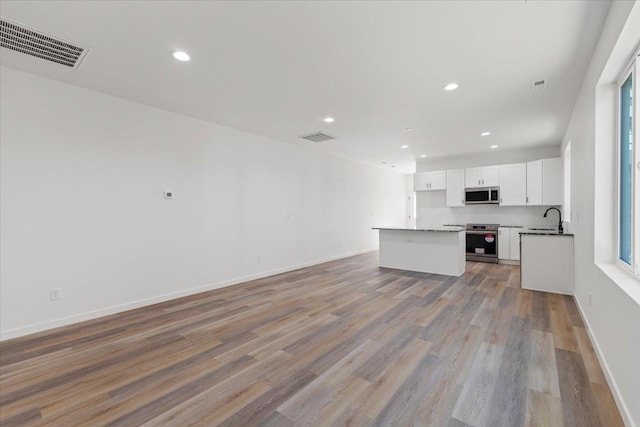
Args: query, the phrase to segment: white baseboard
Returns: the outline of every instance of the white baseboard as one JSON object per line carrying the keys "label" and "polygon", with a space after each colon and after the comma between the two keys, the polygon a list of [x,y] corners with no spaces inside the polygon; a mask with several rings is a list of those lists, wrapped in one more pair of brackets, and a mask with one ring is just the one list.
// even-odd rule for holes
{"label": "white baseboard", "polygon": [[579,311],[586,328],[587,333],[593,344],[596,355],[601,366],[606,379],[625,425],[629,427],[638,427],[631,418],[627,407],[620,393],[616,382],[610,372],[609,367],[602,353],[601,348],[596,338],[593,334],[583,310],[578,300],[574,294],[573,298]]}
{"label": "white baseboard", "polygon": [[97,318],[178,298],[225,287],[283,273],[292,271],[303,268],[370,252],[377,250],[377,247],[364,250],[351,252],[335,256],[281,268],[256,274],[240,277],[202,286],[144,299],[66,317],[0,332],[0,341],[18,337]]}

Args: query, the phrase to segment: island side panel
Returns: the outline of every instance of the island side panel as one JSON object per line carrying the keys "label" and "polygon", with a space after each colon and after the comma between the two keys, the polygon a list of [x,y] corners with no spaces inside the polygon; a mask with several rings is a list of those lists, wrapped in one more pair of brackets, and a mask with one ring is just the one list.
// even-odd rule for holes
{"label": "island side panel", "polygon": [[465,270],[465,231],[452,232],[434,231],[386,230],[380,230],[380,247],[379,258],[380,266],[390,268],[455,276],[461,276]]}
{"label": "island side panel", "polygon": [[525,289],[555,293],[573,295],[574,282],[573,271],[573,237],[564,236],[520,234],[521,246],[521,286]]}

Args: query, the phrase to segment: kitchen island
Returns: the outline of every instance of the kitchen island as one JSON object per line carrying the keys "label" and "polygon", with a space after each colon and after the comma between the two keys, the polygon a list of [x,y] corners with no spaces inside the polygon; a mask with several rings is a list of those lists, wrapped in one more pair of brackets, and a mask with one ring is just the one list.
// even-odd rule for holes
{"label": "kitchen island", "polygon": [[465,228],[456,226],[442,226],[438,227],[373,227],[379,231],[379,265],[382,267],[453,276],[461,276],[465,271]]}
{"label": "kitchen island", "polygon": [[569,295],[573,295],[574,287],[574,239],[573,234],[559,233],[557,229],[535,228],[529,228],[520,232],[521,262],[521,287],[524,289]]}

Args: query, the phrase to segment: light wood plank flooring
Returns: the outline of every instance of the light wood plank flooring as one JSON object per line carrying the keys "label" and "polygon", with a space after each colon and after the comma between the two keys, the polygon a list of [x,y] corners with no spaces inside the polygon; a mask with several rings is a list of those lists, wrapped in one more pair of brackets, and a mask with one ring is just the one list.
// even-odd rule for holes
{"label": "light wood plank flooring", "polygon": [[0,426],[20,425],[91,426],[189,426],[322,426],[619,426],[623,424],[572,298],[519,289],[519,267],[468,262],[465,276],[458,278],[377,268],[377,253],[370,253],[147,307],[0,343]]}

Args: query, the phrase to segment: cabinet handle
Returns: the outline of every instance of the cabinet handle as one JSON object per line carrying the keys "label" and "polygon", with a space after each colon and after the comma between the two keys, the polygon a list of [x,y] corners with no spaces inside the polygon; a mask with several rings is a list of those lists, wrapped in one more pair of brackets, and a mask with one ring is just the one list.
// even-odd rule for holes
{"label": "cabinet handle", "polygon": [[500,204],[502,204],[502,198],[500,198]]}
{"label": "cabinet handle", "polygon": [[530,202],[529,201],[528,195],[526,198],[526,203]]}

